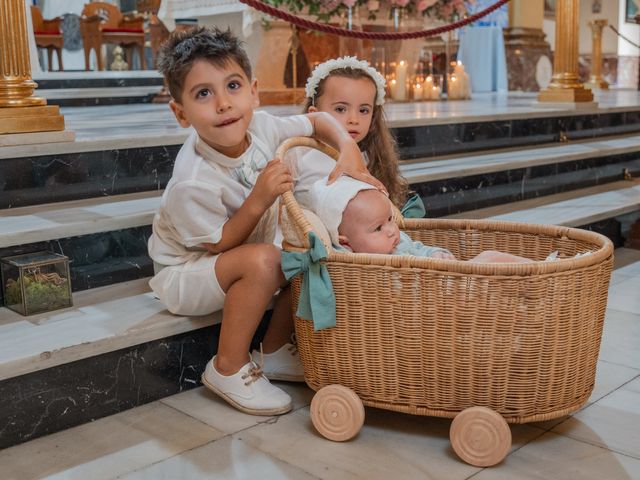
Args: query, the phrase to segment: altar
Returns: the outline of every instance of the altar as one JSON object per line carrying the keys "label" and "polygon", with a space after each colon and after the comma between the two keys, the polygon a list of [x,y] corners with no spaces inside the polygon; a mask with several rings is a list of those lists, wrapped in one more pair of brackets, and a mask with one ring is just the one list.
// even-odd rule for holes
{"label": "altar", "polygon": [[252,65],[257,65],[263,31],[260,24],[261,14],[237,0],[162,0],[158,14],[158,18],[162,21],[169,31],[173,31],[178,23],[185,20],[196,20],[199,25],[217,26],[221,28],[230,28],[232,32],[244,41],[246,50]]}

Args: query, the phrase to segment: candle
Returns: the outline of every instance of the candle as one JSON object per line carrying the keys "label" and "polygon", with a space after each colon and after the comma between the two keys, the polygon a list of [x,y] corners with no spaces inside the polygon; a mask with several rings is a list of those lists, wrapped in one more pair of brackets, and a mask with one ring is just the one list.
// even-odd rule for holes
{"label": "candle", "polygon": [[389,83],[390,94],[392,99],[396,100],[397,98],[397,83],[395,79],[392,79]]}
{"label": "candle", "polygon": [[451,99],[455,99],[460,98],[460,85],[456,75],[451,74],[449,78],[448,93],[448,98]]}
{"label": "candle", "polygon": [[402,59],[396,67],[395,72],[396,86],[396,90],[397,100],[401,101],[406,100],[406,92],[407,70],[407,63]]}
{"label": "candle", "polygon": [[433,78],[431,75],[427,76],[422,86],[423,93],[423,97],[426,101],[427,100],[431,99],[431,93],[433,85]]}
{"label": "candle", "polygon": [[430,99],[434,100],[438,100],[440,98],[441,94],[441,88],[438,86],[434,85],[431,90],[430,97]]}
{"label": "candle", "polygon": [[423,98],[423,89],[421,84],[417,82],[414,86],[413,91],[413,96],[414,100],[422,100]]}
{"label": "candle", "polygon": [[465,99],[470,97],[470,88],[469,77],[465,70],[464,64],[460,61],[457,61],[454,67],[454,74],[456,75],[458,83],[458,98]]}

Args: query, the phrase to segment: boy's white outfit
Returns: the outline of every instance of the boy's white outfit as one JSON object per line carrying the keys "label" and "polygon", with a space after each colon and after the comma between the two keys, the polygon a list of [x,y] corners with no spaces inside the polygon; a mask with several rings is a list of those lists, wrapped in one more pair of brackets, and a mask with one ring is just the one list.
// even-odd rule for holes
{"label": "boy's white outfit", "polygon": [[[255,112],[247,133],[250,141],[248,149],[238,158],[227,157],[203,142],[194,130],[177,154],[172,175],[162,196],[160,207],[153,220],[153,231],[148,244],[148,251],[158,271],[148,284],[171,313],[190,316],[210,314],[223,308],[225,296],[215,274],[215,265],[218,255],[211,254],[202,244],[220,242],[224,225],[241,206],[249,195],[260,173],[269,161],[274,158],[276,149],[282,141],[293,136],[309,136],[313,134],[313,127],[309,119],[303,115],[284,117],[276,117],[265,112]],[[251,360],[236,373],[228,376],[221,375],[214,366],[215,357],[208,363],[202,378],[205,385],[240,410],[254,414],[278,414],[288,412],[293,406],[289,395],[269,383],[265,376],[272,379],[303,380],[302,367],[294,345],[286,344],[277,351],[264,357],[264,364],[261,369]],[[277,243],[277,207],[275,203],[262,218],[246,243]]]}
{"label": "boy's white outfit", "polygon": [[[218,283],[213,269],[218,256],[210,253],[203,247],[202,243],[216,243],[220,241],[224,225],[244,203],[264,166],[273,159],[278,145],[284,140],[292,136],[309,136],[313,134],[313,126],[306,116],[277,117],[258,110],[254,115],[248,130],[251,145],[239,158],[230,158],[218,152],[199,139],[195,130],[188,138],[176,157],[172,176],[162,196],[160,207],[153,220],[153,232],[148,242],[149,255],[161,269],[149,282],[152,289],[172,313],[184,315],[205,315],[223,308],[225,294]],[[276,206],[263,218],[246,243],[274,242],[277,228]]]}

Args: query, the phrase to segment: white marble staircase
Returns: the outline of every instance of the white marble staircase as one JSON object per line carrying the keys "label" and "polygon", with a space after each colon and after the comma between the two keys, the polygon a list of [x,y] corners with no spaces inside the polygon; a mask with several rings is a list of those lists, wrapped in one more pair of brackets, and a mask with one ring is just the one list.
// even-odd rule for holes
{"label": "white marble staircase", "polygon": [[[25,318],[5,308],[0,309],[0,382],[108,353],[218,324],[222,318],[220,312],[204,317],[188,318],[171,315],[150,292],[147,278],[74,293],[74,304],[71,308]],[[149,225],[159,204],[161,192],[155,191],[0,210],[0,248]],[[640,152],[640,135],[530,148],[406,162],[400,168],[411,184],[535,166],[560,163],[603,156]],[[640,210],[640,181],[631,179],[493,207],[452,215],[458,218],[491,218],[524,222],[579,226]]]}

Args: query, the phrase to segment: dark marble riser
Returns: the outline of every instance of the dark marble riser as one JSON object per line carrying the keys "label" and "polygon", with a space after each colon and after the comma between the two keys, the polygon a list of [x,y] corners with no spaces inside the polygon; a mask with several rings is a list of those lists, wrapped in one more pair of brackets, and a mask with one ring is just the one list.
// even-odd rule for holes
{"label": "dark marble riser", "polygon": [[163,146],[54,155],[7,159],[0,159],[0,209],[72,200],[163,189],[171,176],[175,157],[180,149],[180,145]]}
{"label": "dark marble riser", "polygon": [[402,159],[412,159],[491,149],[509,148],[559,142],[562,133],[570,140],[581,140],[640,131],[640,111],[579,115],[560,117],[536,118],[464,123],[457,123],[400,128],[392,129],[400,147]]}
{"label": "dark marble riser", "polygon": [[[68,238],[4,248],[0,248],[0,258],[8,256],[44,250],[52,251],[66,255],[70,260],[70,273],[73,291],[85,290],[113,284],[153,276],[153,264],[147,252],[147,242],[151,232],[151,225],[140,227]],[[0,288],[0,305],[3,304],[2,292]]]}
{"label": "dark marble riser", "polygon": [[[141,104],[151,103],[156,94],[142,94],[140,95],[114,96],[86,97],[78,98],[47,98],[47,104],[63,107],[103,106],[110,105]],[[161,91],[159,87],[158,92]]]}
{"label": "dark marble riser", "polygon": [[215,352],[220,328],[216,325],[62,365],[5,380],[0,382],[0,449],[4,448],[107,416],[193,388],[200,384],[200,376],[207,362]]}
{"label": "dark marble riser", "polygon": [[163,83],[163,78],[158,74],[157,76],[141,77],[112,77],[94,78],[88,74],[86,78],[34,78],[37,84],[39,89],[58,89],[81,88],[96,88],[119,87],[156,86],[162,87]]}
{"label": "dark marble riser", "polygon": [[[217,351],[220,329],[218,324],[134,346],[0,381],[0,449],[85,423],[200,386],[200,378],[206,364]],[[269,324],[271,311],[267,311],[252,340],[250,349],[258,349]]]}
{"label": "dark marble riser", "polygon": [[457,178],[414,184],[410,187],[420,194],[427,208],[427,215],[431,217],[439,217],[471,210],[564,192],[624,179],[625,168],[634,177],[640,176],[640,153],[633,153],[531,167]]}

